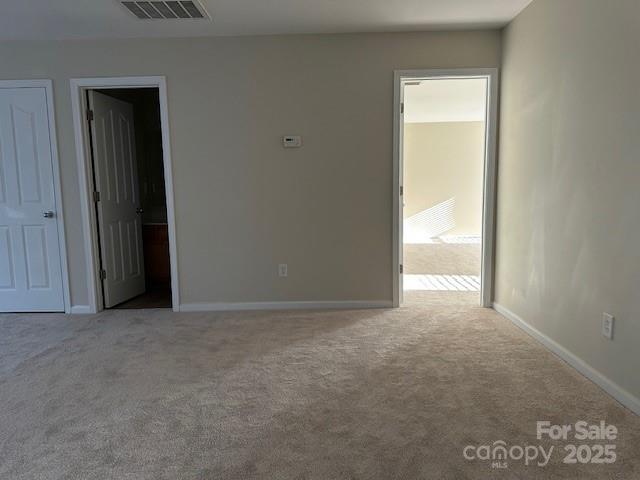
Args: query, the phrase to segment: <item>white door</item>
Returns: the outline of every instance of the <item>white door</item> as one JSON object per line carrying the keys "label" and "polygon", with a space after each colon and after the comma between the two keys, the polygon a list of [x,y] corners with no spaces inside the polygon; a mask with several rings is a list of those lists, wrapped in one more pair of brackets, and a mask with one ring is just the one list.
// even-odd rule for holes
{"label": "white door", "polygon": [[58,228],[63,228],[57,221],[51,145],[46,93],[45,88],[0,88],[0,312],[11,312],[64,311],[64,303],[61,258],[59,246]]}
{"label": "white door", "polygon": [[399,304],[402,305],[404,298],[404,208],[405,203],[404,188],[404,123],[405,119],[404,112],[404,82],[401,81],[400,89],[400,100],[401,104],[398,131],[398,146],[399,150],[398,157],[399,166],[398,167],[399,182],[398,223],[398,240],[400,273],[398,271],[399,279]]}
{"label": "white door", "polygon": [[105,308],[109,308],[132,298],[145,292],[141,215],[136,158],[133,108],[131,104],[94,91],[89,91],[89,107],[93,114],[91,129],[95,181],[96,189],[99,194],[97,209],[104,302]]}

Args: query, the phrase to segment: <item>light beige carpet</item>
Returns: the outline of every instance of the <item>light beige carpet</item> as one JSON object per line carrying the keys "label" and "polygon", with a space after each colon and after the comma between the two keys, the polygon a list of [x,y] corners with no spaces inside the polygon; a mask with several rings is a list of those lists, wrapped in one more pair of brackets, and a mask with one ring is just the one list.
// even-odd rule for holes
{"label": "light beige carpet", "polygon": [[[94,316],[30,315],[0,315],[0,478],[13,480],[78,479],[321,479],[476,479],[503,478],[640,479],[640,420],[494,311],[461,305],[411,306],[395,310],[176,314],[166,310],[110,311]],[[563,465],[558,451],[546,467],[528,466],[513,460],[506,469],[494,469],[486,462],[464,460],[463,447],[503,440],[510,445],[536,444],[535,427],[537,419],[565,424],[581,420],[612,423],[619,428],[616,463],[609,465]]]}
{"label": "light beige carpet", "polygon": [[[403,244],[403,255],[404,273],[409,274],[446,275],[472,275],[479,276],[481,269],[481,247],[480,243],[474,244],[432,243],[428,244]],[[462,292],[452,291],[444,293],[440,291],[406,289],[407,282],[403,294],[403,305],[424,305],[428,304],[445,305],[468,305],[475,306],[480,304],[480,292]]]}
{"label": "light beige carpet", "polygon": [[472,244],[460,244],[433,243],[429,244],[403,244],[403,261],[405,268],[405,273],[412,274],[441,274],[464,275],[479,275],[481,267],[481,247],[480,243]]}

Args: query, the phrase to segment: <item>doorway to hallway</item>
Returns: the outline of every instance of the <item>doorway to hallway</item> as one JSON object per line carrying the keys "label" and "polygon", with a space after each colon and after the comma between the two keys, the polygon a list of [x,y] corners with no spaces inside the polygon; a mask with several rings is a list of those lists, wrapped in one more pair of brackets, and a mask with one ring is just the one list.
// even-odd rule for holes
{"label": "doorway to hallway", "polygon": [[465,303],[490,305],[493,243],[493,126],[491,108],[492,73],[463,75],[435,73],[397,75],[399,110],[396,127],[396,151],[399,186],[397,249],[399,262],[398,303]]}

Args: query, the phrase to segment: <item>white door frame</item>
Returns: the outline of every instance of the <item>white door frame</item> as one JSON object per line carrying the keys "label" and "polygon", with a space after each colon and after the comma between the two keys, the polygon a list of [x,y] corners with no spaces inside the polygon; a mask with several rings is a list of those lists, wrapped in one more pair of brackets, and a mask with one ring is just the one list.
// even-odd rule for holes
{"label": "white door frame", "polygon": [[57,143],[54,103],[53,96],[53,84],[51,79],[34,79],[32,80],[0,80],[0,88],[44,88],[46,97],[52,165],[56,215],[56,219],[58,238],[59,252],[61,263],[64,309],[65,313],[70,313],[71,309],[69,279],[65,233],[65,228],[62,196],[61,177]]}
{"label": "white door frame", "polygon": [[103,297],[99,275],[99,257],[97,234],[97,222],[96,213],[93,207],[93,179],[88,125],[86,121],[87,102],[85,92],[90,89],[141,88],[158,88],[159,94],[163,157],[170,259],[172,302],[173,311],[179,311],[179,283],[177,259],[173,184],[166,80],[165,76],[141,76],[139,77],[119,77],[75,78],[70,80],[72,108],[77,159],[78,163],[85,249],[89,299],[89,312],[96,313],[103,309]]}
{"label": "white door frame", "polygon": [[400,306],[402,294],[402,283],[400,277],[400,260],[402,256],[402,238],[403,220],[400,215],[402,178],[402,165],[401,150],[403,143],[403,137],[401,103],[403,99],[403,80],[458,78],[487,78],[487,101],[483,192],[482,247],[481,292],[481,306],[492,307],[494,284],[493,280],[494,274],[495,204],[496,200],[496,154],[498,91],[498,68],[467,68],[458,69],[394,70],[393,162],[393,224],[392,253],[393,303],[394,307]]}

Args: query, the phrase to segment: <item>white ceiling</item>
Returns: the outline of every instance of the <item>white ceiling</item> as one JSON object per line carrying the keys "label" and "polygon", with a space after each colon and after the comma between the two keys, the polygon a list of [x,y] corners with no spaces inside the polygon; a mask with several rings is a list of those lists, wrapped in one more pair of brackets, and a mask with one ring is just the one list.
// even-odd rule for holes
{"label": "white ceiling", "polygon": [[313,33],[439,30],[448,29],[501,27],[506,24],[532,0],[201,0],[214,20],[137,20],[115,0],[7,0],[2,2],[2,12],[0,16],[0,39],[45,39],[153,37]]}
{"label": "white ceiling", "polygon": [[485,121],[486,89],[486,79],[435,79],[422,81],[420,85],[406,85],[404,93],[405,113],[404,118],[406,123],[457,122]]}

